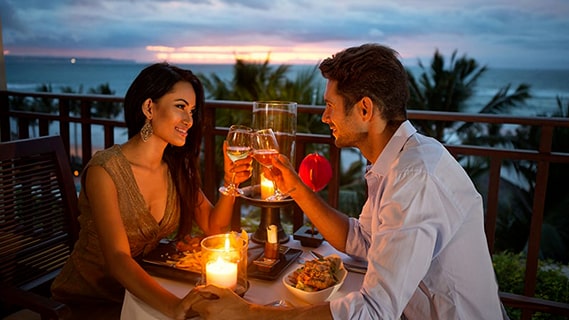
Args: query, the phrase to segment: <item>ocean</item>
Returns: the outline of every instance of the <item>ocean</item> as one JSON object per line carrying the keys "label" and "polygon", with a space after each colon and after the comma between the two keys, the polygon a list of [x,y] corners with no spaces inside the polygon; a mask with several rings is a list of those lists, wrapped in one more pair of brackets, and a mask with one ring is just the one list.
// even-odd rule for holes
{"label": "ocean", "polygon": [[[131,61],[104,59],[76,59],[73,64],[70,59],[64,58],[21,57],[5,55],[7,85],[9,90],[28,91],[36,91],[37,87],[43,84],[50,84],[54,92],[61,92],[61,87],[70,87],[77,92],[86,93],[89,89],[107,83],[117,96],[124,96],[130,84],[141,70],[149,64]],[[521,83],[530,84],[532,97],[528,100],[525,106],[515,110],[515,114],[528,116],[549,114],[557,109],[556,97],[562,97],[565,106],[569,100],[569,70],[500,69],[488,68],[485,74],[478,80],[475,95],[469,100],[467,111],[476,113],[486,104],[499,89],[510,83],[512,92]],[[181,67],[189,68],[196,73],[201,73],[208,76],[214,73],[223,79],[230,80],[233,74],[233,65],[180,64]],[[288,76],[293,80],[297,73],[303,70],[312,69],[316,65],[292,65]],[[415,74],[420,70],[417,66],[408,66]]]}

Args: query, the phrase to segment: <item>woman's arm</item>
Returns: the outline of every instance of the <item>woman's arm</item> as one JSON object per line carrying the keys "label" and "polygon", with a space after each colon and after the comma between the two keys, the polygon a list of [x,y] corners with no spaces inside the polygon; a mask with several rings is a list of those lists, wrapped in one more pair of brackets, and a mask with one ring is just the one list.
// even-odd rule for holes
{"label": "woman's arm", "polygon": [[[196,221],[202,230],[208,235],[228,232],[230,228],[231,219],[233,212],[233,208],[235,201],[235,197],[221,194],[215,206],[208,200],[204,193],[200,190],[195,217]],[[227,142],[225,141],[223,146],[224,156],[224,181],[227,186],[233,177],[236,186],[250,178],[252,169],[252,160],[251,156],[233,163],[226,154]]]}
{"label": "woman's arm", "polygon": [[185,317],[185,313],[182,309],[181,300],[161,286],[141,268],[139,264],[131,257],[129,244],[119,209],[116,186],[107,172],[101,166],[94,166],[87,169],[86,184],[86,192],[91,208],[96,229],[99,236],[100,246],[108,270],[112,276],[128,290],[136,296],[154,308],[175,319]]}

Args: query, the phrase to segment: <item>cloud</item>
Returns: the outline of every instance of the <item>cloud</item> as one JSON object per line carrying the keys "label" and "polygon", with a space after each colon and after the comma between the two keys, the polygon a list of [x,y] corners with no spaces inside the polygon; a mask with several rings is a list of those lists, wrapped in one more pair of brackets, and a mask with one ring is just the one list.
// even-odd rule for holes
{"label": "cloud", "polygon": [[265,46],[280,50],[313,48],[317,54],[330,49],[329,55],[340,49],[365,42],[381,42],[396,48],[406,58],[430,57],[436,48],[448,51],[458,50],[485,61],[515,64],[519,61],[531,61],[540,65],[549,64],[544,57],[552,57],[561,67],[569,68],[569,37],[564,30],[569,30],[569,2],[562,0],[519,0],[514,4],[509,0],[433,0],[427,4],[421,0],[402,0],[396,1],[362,0],[352,4],[348,1],[310,0],[191,0],[111,0],[0,0],[0,13],[3,25],[4,48],[15,54],[38,54],[42,52],[80,52],[97,56],[111,52],[143,60],[157,59],[156,53],[145,48],[161,46],[171,48],[196,47],[230,47]]}

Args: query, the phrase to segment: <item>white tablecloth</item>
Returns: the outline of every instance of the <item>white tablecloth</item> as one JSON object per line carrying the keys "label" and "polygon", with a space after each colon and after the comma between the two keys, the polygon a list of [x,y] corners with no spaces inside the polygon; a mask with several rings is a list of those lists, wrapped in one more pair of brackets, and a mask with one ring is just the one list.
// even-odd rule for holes
{"label": "white tablecloth", "polygon": [[[289,267],[281,273],[281,277],[273,281],[269,281],[249,278],[250,286],[249,290],[245,293],[244,298],[252,303],[261,304],[266,304],[271,303],[277,300],[285,300],[296,306],[306,305],[306,303],[296,297],[285,288],[282,282],[282,276],[299,266],[299,262],[295,261],[289,265]],[[170,319],[134,296],[130,292],[126,291],[122,308],[121,319],[125,320],[152,319],[162,319],[166,320]],[[292,239],[284,245],[294,248],[300,249],[304,251],[298,260],[310,260],[315,258],[308,251],[313,250],[323,255],[337,254],[344,258],[348,257],[336,250],[325,241],[319,248],[308,248],[300,246],[299,241]],[[156,280],[165,288],[179,297],[185,296],[194,286],[194,284],[180,281],[155,277]],[[349,272],[347,277],[342,287],[330,299],[340,297],[350,292],[359,290],[363,281],[363,274]]]}

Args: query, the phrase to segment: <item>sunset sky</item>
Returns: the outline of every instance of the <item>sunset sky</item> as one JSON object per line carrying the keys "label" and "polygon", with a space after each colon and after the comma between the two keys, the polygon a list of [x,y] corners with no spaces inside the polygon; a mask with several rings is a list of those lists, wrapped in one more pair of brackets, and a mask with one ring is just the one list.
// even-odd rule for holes
{"label": "sunset sky", "polygon": [[565,0],[364,0],[359,1],[307,0],[203,0],[181,1],[156,0],[0,0],[4,55],[20,55],[132,59],[139,62],[168,61],[179,63],[233,63],[238,57],[262,62],[270,52],[271,63],[313,64],[344,48],[368,42],[376,42],[388,45],[397,50],[406,64],[416,64],[418,60],[428,63],[436,49],[449,56],[456,49],[459,56],[466,55],[492,67],[569,69],[569,1]]}

